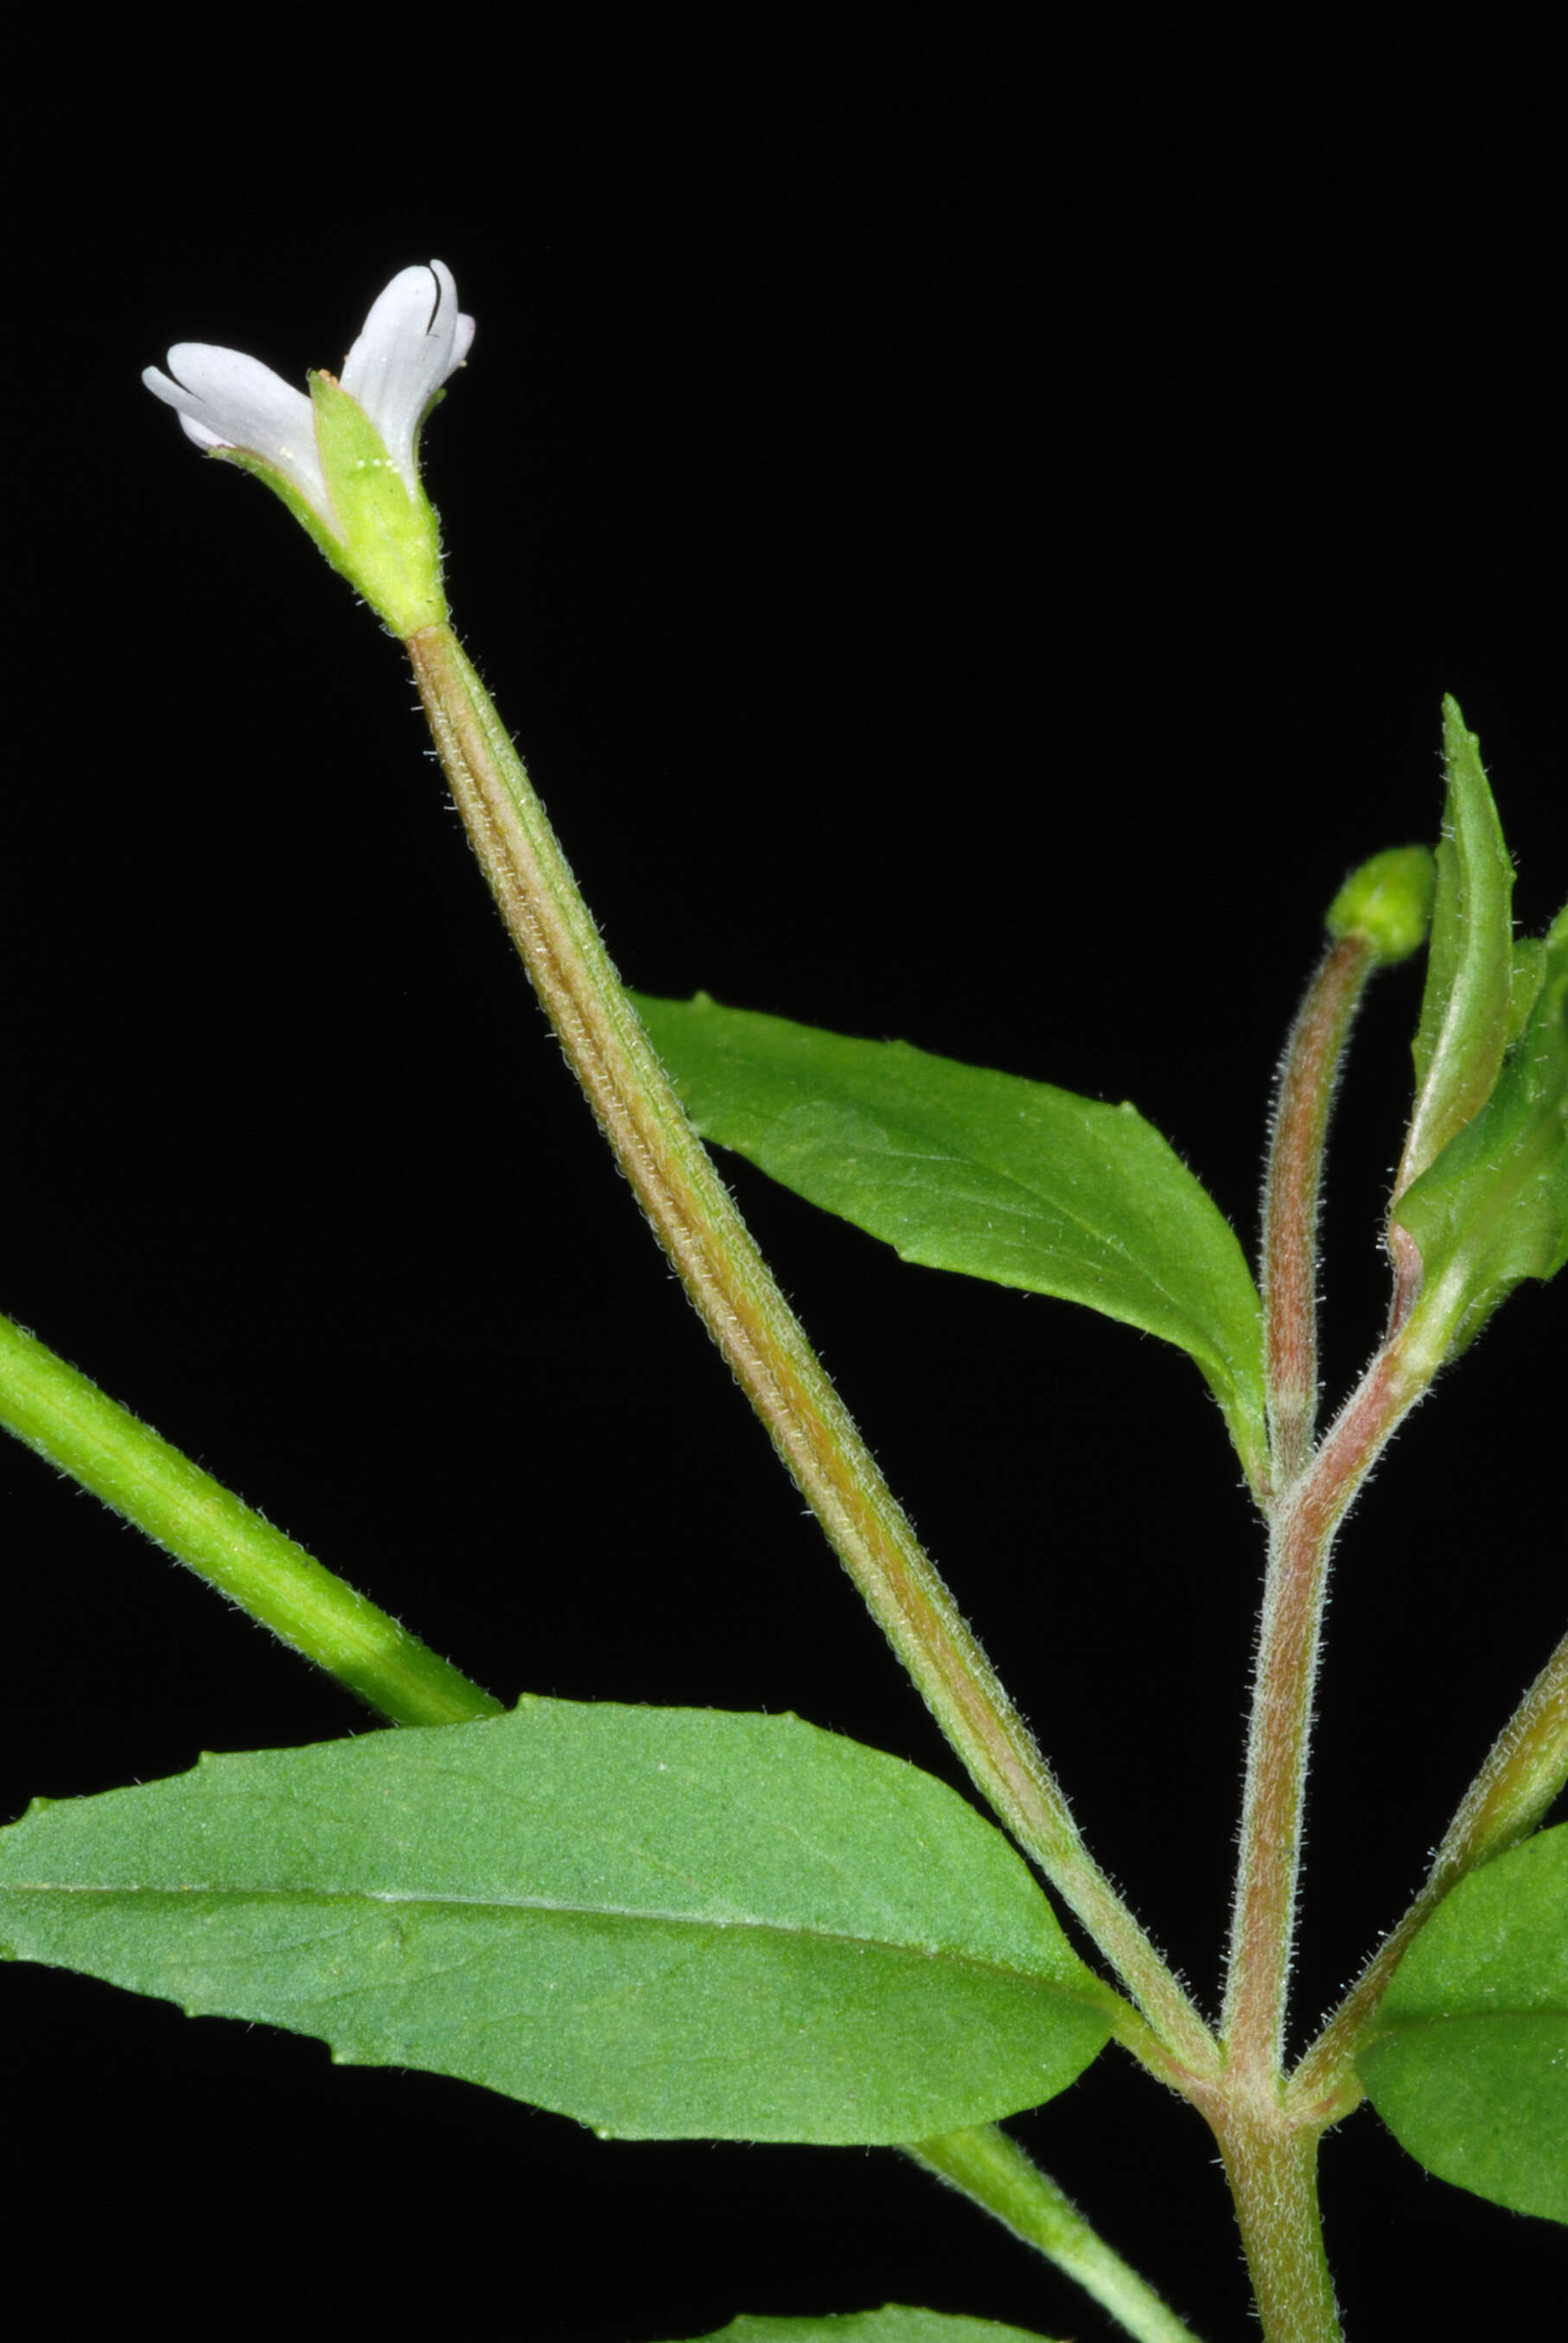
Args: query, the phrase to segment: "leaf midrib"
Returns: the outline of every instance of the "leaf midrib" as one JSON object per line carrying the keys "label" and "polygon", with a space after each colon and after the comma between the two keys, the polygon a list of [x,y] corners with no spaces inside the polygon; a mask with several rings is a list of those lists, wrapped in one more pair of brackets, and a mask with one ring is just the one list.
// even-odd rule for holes
{"label": "leaf midrib", "polygon": [[1045,1972],[941,1946],[934,1946],[757,1916],[720,1919],[646,1906],[579,1903],[567,1899],[523,1896],[470,1896],[357,1888],[334,1889],[255,1886],[91,1885],[45,1882],[0,1883],[0,1900],[10,1896],[76,1896],[136,1900],[165,1898],[187,1909],[194,1896],[230,1902],[278,1900],[314,1906],[385,1905],[407,1909],[556,1913],[574,1917],[614,1919],[713,1933],[747,1930],[809,1939],[813,1943],[855,1945],[915,1959],[930,1959],[1045,1988],[1098,2008],[1099,1995]]}
{"label": "leaf midrib", "polygon": [[[959,1200],[975,1209],[1010,1212],[1021,1222],[1058,1223],[1080,1233],[1085,1250],[1077,1255],[1061,1246],[1064,1258],[1089,1271],[1100,1266],[1089,1253],[1112,1254],[1129,1282],[1160,1297],[1178,1317],[1191,1316],[1190,1308],[1178,1292],[1136,1260],[1122,1238],[1029,1184],[1021,1174],[973,1151],[963,1155],[920,1155],[908,1149],[877,1151],[878,1163],[939,1163],[980,1170],[1001,1187],[1026,1201],[1010,1206],[1004,1197],[993,1201],[966,1194]],[[697,1120],[699,1135],[740,1154],[748,1153],[747,1145],[724,1138]],[[886,1239],[906,1258],[912,1256],[907,1247],[925,1240]],[[1226,1353],[1216,1353],[1226,1367],[1233,1365]],[[1015,1241],[1027,1248],[1027,1237]],[[773,1128],[783,1119],[775,1117]]]}

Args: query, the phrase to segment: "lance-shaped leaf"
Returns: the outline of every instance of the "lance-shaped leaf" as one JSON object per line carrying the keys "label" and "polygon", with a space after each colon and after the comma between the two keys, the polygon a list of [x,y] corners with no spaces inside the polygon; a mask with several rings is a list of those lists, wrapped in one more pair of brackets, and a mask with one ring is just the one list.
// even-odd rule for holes
{"label": "lance-shaped leaf", "polygon": [[1568,2223],[1568,1826],[1539,1835],[1461,1881],[1413,1939],[1380,2006],[1373,2031],[1356,2056],[1357,2068],[1377,2111],[1404,2147],[1431,2172],[1505,2207]]}
{"label": "lance-shaped leaf", "polygon": [[792,1719],[526,1700],[515,1714],[474,1725],[377,1734],[304,1749],[213,1757],[170,1781],[54,1805],[42,1800],[0,1840],[0,1952],[83,1971],[202,2012],[262,2020],[324,2038],[341,2063],[391,2064],[456,2075],[622,2136],[886,2144],[982,2122],[1049,2098],[1073,2079],[1106,2041],[1117,1999],[1073,1956],[1042,1894],[1001,1835],[944,1785],[911,1766]]}
{"label": "lance-shaped leaf", "polygon": [[931,1055],[904,1043],[859,1041],[766,1015],[724,1009],[701,993],[689,1003],[633,996],[699,1133],[738,1151],[789,1189],[893,1245],[903,1259],[1080,1302],[1173,1342],[1191,1354],[1219,1399],[1238,1449],[1257,1480],[1264,1451],[1260,1298],[1235,1235],[1211,1199],[1161,1136],[1128,1104],[1111,1106],[1045,1084]]}
{"label": "lance-shaped leaf", "polygon": [[1517,946],[1512,1017],[1524,1016],[1523,1031],[1509,1049],[1488,1101],[1399,1201],[1394,1216],[1414,1239],[1422,1255],[1423,1278],[1414,1332],[1428,1324],[1432,1346],[1451,1356],[1470,1341],[1499,1304],[1525,1276],[1549,1280],[1568,1262],[1568,915],[1564,910],[1543,941]]}
{"label": "lance-shaped leaf", "polygon": [[817,2317],[740,2317],[699,2343],[1046,2343],[1046,2339],[1010,2325],[889,2304],[879,2310]]}
{"label": "lance-shaped leaf", "polygon": [[1467,731],[1458,704],[1449,696],[1443,702],[1443,746],[1447,784],[1424,992],[1413,1049],[1417,1096],[1394,1193],[1402,1194],[1484,1104],[1496,1081],[1509,1033],[1513,959],[1511,908],[1513,871],[1475,736]]}

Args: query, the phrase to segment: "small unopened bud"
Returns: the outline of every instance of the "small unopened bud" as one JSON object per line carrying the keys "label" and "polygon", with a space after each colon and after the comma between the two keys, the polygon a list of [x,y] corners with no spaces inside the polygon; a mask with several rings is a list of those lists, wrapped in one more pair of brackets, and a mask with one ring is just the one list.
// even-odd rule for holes
{"label": "small unopened bud", "polygon": [[1428,848],[1414,846],[1382,851],[1362,865],[1346,880],[1326,913],[1325,926],[1335,940],[1356,935],[1370,943],[1380,965],[1393,965],[1412,956],[1424,941],[1432,915],[1435,881],[1435,860]]}

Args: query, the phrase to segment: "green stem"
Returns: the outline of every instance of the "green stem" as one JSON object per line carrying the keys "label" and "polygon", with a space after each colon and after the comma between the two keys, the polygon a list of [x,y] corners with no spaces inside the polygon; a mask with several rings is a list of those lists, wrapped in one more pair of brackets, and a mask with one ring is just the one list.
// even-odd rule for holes
{"label": "green stem", "polygon": [[447,626],[423,628],[407,645],[446,776],[498,908],[600,1126],[669,1260],[851,1577],[979,1787],[1118,1968],[1169,2050],[1201,2071],[1213,2070],[1213,2041],[1180,1985],[1086,1850],[1060,1787],[879,1473],[747,1232],[729,1193],[697,1137],[625,994],[527,773],[483,686]]}
{"label": "green stem", "polygon": [[1192,2332],[1125,2261],[1098,2235],[1064,2194],[1004,2132],[989,2125],[914,2143],[904,2151],[920,2165],[966,2194],[1083,2288],[1138,2343],[1197,2343]]}
{"label": "green stem", "polygon": [[0,1316],[0,1423],[94,1493],[306,1657],[397,1725],[442,1725],[502,1714],[504,1707],[365,1597],[360,1595],[35,1338]]}
{"label": "green stem", "polygon": [[1323,2248],[1316,2174],[1319,2129],[1282,2125],[1276,2105],[1251,2106],[1232,2100],[1215,2127],[1234,2202],[1266,2343],[1340,2343],[1342,2335],[1332,2278]]}

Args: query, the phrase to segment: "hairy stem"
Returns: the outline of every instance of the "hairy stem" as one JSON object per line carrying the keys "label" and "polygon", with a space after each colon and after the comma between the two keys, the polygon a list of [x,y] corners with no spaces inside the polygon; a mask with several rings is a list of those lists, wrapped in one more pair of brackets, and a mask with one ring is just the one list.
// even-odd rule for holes
{"label": "hairy stem", "polygon": [[1329,2077],[1319,2102],[1283,2085],[1282,2064],[1287,1993],[1293,1950],[1306,1773],[1313,1698],[1333,1538],[1378,1453],[1426,1383],[1392,1345],[1381,1352],[1301,1476],[1273,1501],[1270,1558],[1258,1652],[1221,2043],[1226,2066],[1219,2085],[1188,2093],[1207,2116],[1221,2147],[1268,2343],[1329,2343],[1341,2333],[1322,2237],[1315,2180],[1317,2141],[1325,2126],[1346,2113],[1359,2094],[1339,2070]]}
{"label": "hairy stem", "polygon": [[686,1116],[624,992],[527,773],[482,685],[447,626],[422,629],[407,645],[446,776],[502,916],[602,1130],[668,1256],[851,1577],[979,1787],[1117,1967],[1169,2049],[1193,2065],[1212,2066],[1212,2039],[1171,1973],[1085,1849],[1060,1789],[880,1474],[767,1268]]}
{"label": "hairy stem", "polygon": [[1266,1189],[1262,1270],[1267,1388],[1274,1490],[1280,1493],[1300,1476],[1311,1457],[1318,1401],[1317,1327],[1317,1231],[1324,1146],[1338,1071],[1357,1005],[1376,960],[1367,937],[1352,933],[1331,944],[1309,988],[1287,1044],[1278,1086]]}
{"label": "hairy stem", "polygon": [[1162,2301],[1151,2287],[1099,2236],[1054,2182],[1040,2171],[1008,2135],[989,2125],[914,2143],[904,2151],[922,2167],[968,2196],[1081,2286],[1138,2343],[1197,2343],[1192,2332]]}
{"label": "hairy stem", "polygon": [[1306,1772],[1315,1684],[1332,1539],[1376,1457],[1418,1393],[1403,1379],[1394,1351],[1381,1352],[1327,1436],[1309,1469],[1275,1503],[1257,1657],[1223,2027],[1228,2072],[1256,2096],[1278,2082],[1288,1980],[1292,1955]]}
{"label": "hairy stem", "polygon": [[1223,2030],[1228,2071],[1260,2107],[1277,2086],[1293,1932],[1312,1715],[1332,1537],[1403,1405],[1401,1380],[1386,1346],[1319,1449],[1313,1450],[1317,1409],[1317,1232],[1324,1149],[1338,1075],[1353,1016],[1378,955],[1367,934],[1351,931],[1330,944],[1312,980],[1287,1041],[1279,1080],[1266,1186],[1262,1269],[1266,1378],[1271,1452],[1269,1564],[1259,1636]]}
{"label": "hairy stem", "polygon": [[1318,2129],[1283,2125],[1277,2106],[1232,2101],[1214,2126],[1234,2202],[1266,2343],[1341,2343],[1342,2332],[1322,2239],[1316,2177]]}
{"label": "hairy stem", "polygon": [[0,1423],[94,1493],[282,1639],[397,1725],[445,1725],[502,1714],[504,1706],[331,1572],[33,1336],[0,1316]]}

